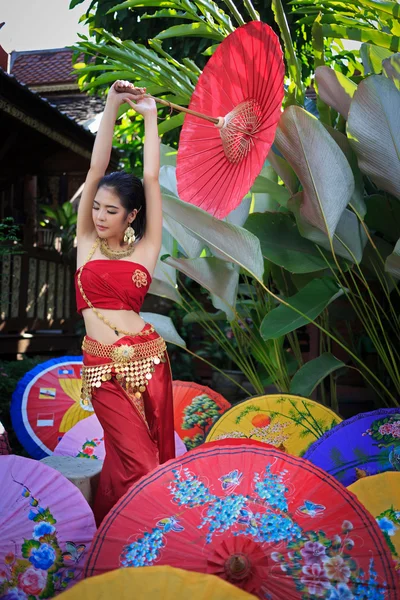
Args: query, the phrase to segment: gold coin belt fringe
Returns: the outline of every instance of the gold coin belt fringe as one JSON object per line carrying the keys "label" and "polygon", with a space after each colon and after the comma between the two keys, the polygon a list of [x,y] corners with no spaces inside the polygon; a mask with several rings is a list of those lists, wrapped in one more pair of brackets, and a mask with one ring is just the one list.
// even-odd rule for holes
{"label": "gold coin belt fringe", "polygon": [[166,344],[163,338],[159,337],[143,343],[131,345],[123,344],[119,346],[103,344],[84,338],[82,349],[89,354],[102,358],[110,358],[112,362],[98,365],[82,367],[82,385],[81,400],[83,407],[91,406],[92,389],[101,387],[102,383],[111,380],[113,376],[124,388],[128,394],[133,396],[138,400],[142,400],[142,393],[146,391],[146,387],[152,378],[156,365],[166,362]]}

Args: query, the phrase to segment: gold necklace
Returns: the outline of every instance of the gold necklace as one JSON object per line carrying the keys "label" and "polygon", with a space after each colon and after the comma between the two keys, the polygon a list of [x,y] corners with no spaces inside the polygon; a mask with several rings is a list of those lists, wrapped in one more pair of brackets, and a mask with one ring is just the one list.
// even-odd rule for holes
{"label": "gold necklace", "polygon": [[100,252],[105,256],[110,259],[114,259],[118,260],[129,256],[133,253],[135,248],[133,244],[129,246],[124,250],[113,250],[110,248],[106,239],[98,238],[100,245]]}

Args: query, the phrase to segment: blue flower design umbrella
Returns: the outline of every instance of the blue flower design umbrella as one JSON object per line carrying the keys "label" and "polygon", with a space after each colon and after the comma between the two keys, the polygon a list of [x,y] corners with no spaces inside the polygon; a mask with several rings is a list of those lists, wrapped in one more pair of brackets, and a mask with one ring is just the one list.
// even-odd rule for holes
{"label": "blue flower design umbrella", "polygon": [[400,471],[400,409],[381,409],[360,414],[344,421],[327,432],[309,447],[304,457],[334,476],[347,487],[359,478],[387,471]]}
{"label": "blue flower design umbrella", "polygon": [[40,462],[18,456],[0,456],[0,597],[4,600],[32,600],[50,598],[69,587],[81,578],[84,562],[96,528],[92,511],[80,491],[60,473]]}
{"label": "blue flower design umbrella", "polygon": [[307,461],[259,443],[246,440],[226,440],[221,444],[216,442],[207,444],[161,466],[135,484],[105,518],[97,533],[88,558],[86,576],[96,575],[119,568],[167,565],[216,575],[265,600],[359,599],[394,600],[400,597],[399,581],[385,539],[375,520],[339,482]]}

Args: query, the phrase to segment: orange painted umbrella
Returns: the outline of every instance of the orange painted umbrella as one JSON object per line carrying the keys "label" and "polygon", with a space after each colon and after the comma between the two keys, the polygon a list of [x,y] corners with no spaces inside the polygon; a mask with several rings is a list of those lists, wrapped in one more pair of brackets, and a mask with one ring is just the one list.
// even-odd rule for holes
{"label": "orange painted umbrella", "polygon": [[189,450],[203,443],[208,431],[223,413],[230,408],[230,404],[224,397],[207,386],[203,386],[193,382],[181,381],[173,381],[174,423],[175,430]]}

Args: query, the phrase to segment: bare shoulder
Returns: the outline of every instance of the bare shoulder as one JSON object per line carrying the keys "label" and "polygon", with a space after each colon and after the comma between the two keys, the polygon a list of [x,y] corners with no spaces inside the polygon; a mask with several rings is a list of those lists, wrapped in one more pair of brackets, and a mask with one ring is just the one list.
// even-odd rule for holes
{"label": "bare shoulder", "polygon": [[148,270],[151,275],[153,275],[157,262],[160,250],[161,249],[157,247],[144,237],[140,241],[136,243],[134,252],[131,259],[132,261],[142,265]]}
{"label": "bare shoulder", "polygon": [[85,263],[90,252],[97,238],[97,234],[94,230],[94,232],[90,234],[82,235],[78,236],[77,241],[77,270]]}

